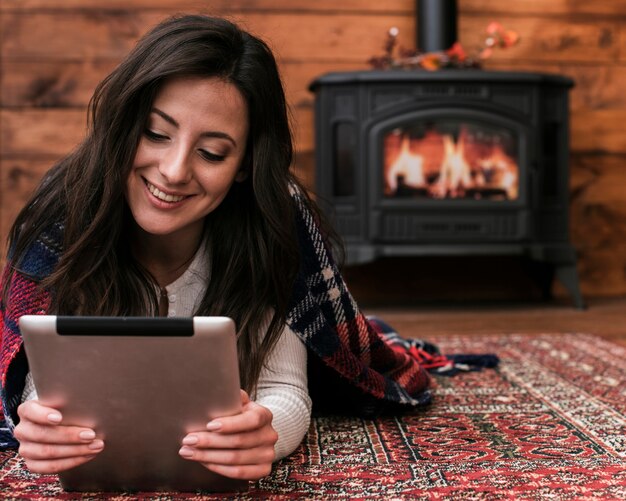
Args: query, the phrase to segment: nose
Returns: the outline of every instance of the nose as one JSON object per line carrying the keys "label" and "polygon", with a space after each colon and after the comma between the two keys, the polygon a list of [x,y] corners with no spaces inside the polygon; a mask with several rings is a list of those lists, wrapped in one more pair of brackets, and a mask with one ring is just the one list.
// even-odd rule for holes
{"label": "nose", "polygon": [[192,149],[183,144],[178,144],[170,147],[161,159],[159,163],[159,171],[166,181],[172,185],[188,183],[192,177],[192,168],[190,158]]}

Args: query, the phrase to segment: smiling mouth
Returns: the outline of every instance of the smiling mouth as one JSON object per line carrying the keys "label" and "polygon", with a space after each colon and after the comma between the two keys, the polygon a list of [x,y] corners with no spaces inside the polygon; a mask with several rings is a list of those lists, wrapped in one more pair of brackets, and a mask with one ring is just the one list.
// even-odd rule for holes
{"label": "smiling mouth", "polygon": [[176,195],[168,194],[159,190],[156,186],[152,185],[151,183],[144,179],[146,185],[151,194],[160,200],[165,202],[174,203],[184,200],[188,196],[180,195]]}

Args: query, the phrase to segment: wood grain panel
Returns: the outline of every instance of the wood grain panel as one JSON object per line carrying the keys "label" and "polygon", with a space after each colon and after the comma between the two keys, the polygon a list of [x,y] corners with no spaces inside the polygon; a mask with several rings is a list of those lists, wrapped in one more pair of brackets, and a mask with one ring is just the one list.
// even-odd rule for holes
{"label": "wood grain panel", "polygon": [[295,155],[295,159],[293,171],[297,178],[304,186],[308,190],[315,196],[315,155],[313,151],[298,151]]}
{"label": "wood grain panel", "polygon": [[575,152],[593,151],[607,153],[626,153],[626,143],[623,130],[626,114],[624,109],[614,109],[610,108],[597,110],[579,110],[571,115],[571,139],[570,143],[571,149]]}
{"label": "wood grain panel", "polygon": [[[41,61],[37,62],[14,60],[4,61],[0,92],[3,107],[86,107],[94,89],[101,79],[115,67],[116,61]],[[626,78],[626,67],[603,64],[551,64],[523,61],[489,61],[488,69],[500,70],[526,71],[567,75],[576,82],[571,94],[571,110],[623,109],[626,114],[626,93],[621,89]],[[365,63],[349,62],[284,61],[280,66],[288,101],[292,107],[312,106],[314,96],[307,88],[316,77],[332,71],[352,71],[368,69]]]}
{"label": "wood grain panel", "polygon": [[598,249],[588,252],[583,249],[578,252],[579,258],[578,269],[579,275],[582,285],[582,291],[584,295],[595,296],[623,296],[626,291],[626,244],[618,247]]}
{"label": "wood grain panel", "polygon": [[26,202],[44,174],[53,165],[54,159],[46,160],[4,159],[0,159],[0,184],[3,196],[0,200],[0,257],[4,252],[4,243],[15,218]]}
{"label": "wood grain panel", "polygon": [[[166,12],[131,12],[110,13],[34,13],[30,15],[4,14],[2,21],[5,35],[1,52],[6,56],[13,58],[46,58],[69,59],[102,58],[120,59],[130,50],[138,37],[165,17]],[[368,16],[365,23],[362,17],[340,15],[336,16],[272,14],[251,14],[246,16],[230,16],[233,20],[267,40],[275,51],[284,58],[324,60],[366,61],[372,54],[380,50],[386,31],[393,25],[398,25],[407,38],[405,45],[411,42],[413,29],[410,19],[397,16]],[[372,38],[372,33],[380,33],[379,37]],[[65,33],[63,37],[57,37],[59,31]],[[297,43],[293,39],[295,32],[298,38]]]}
{"label": "wood grain panel", "polygon": [[570,235],[575,246],[587,251],[609,249],[626,245],[626,168],[626,156],[604,155],[573,155],[570,170]]}
{"label": "wood grain panel", "polygon": [[314,150],[314,114],[312,108],[297,108],[292,111],[292,125],[295,149],[304,152]]}
{"label": "wood grain panel", "polygon": [[[2,28],[5,34],[2,46],[2,55],[12,58],[98,59],[105,58],[119,59],[127,53],[141,34],[164,17],[164,12],[132,12],[87,13],[35,13],[27,15],[8,13],[2,17]],[[252,13],[232,17],[244,27],[266,39],[281,58],[298,60],[365,62],[372,56],[380,53],[386,33],[392,25],[400,29],[399,45],[409,48],[414,47],[414,22],[409,16],[395,15],[374,15],[264,14]],[[505,52],[507,57],[547,61],[608,61],[617,58],[619,50],[619,27],[616,21],[564,21],[537,17],[501,18],[504,24],[524,34],[523,43]],[[462,43],[468,48],[481,43],[485,27],[491,19],[483,16],[465,16],[459,20],[459,36]],[[505,53],[496,53],[495,59],[505,57]],[[298,37],[296,44],[293,37],[296,32]]]}
{"label": "wood grain panel", "polygon": [[86,107],[97,85],[117,64],[113,61],[85,61],[81,62],[63,61],[59,62],[50,60],[36,61],[9,60],[4,62],[3,66],[4,72],[0,89],[3,107]]}
{"label": "wood grain panel", "polygon": [[576,84],[571,94],[571,109],[576,112],[583,110],[604,110],[608,109],[619,110],[626,115],[626,94],[624,90],[624,83],[626,79],[626,66],[606,65],[585,66],[577,65],[568,65],[563,67],[563,73],[573,78]]}
{"label": "wood grain panel", "polygon": [[587,254],[608,249],[613,249],[626,246],[626,201],[622,200],[611,204],[605,204],[598,202],[590,203],[574,200],[572,203],[570,233],[573,245]]}
{"label": "wood grain panel", "polygon": [[626,10],[626,0],[515,0],[511,1],[491,0],[458,0],[459,10],[463,13],[475,12],[479,13],[518,14],[531,14],[552,15],[556,14],[567,15],[596,14],[601,15],[622,16]]}
{"label": "wood grain panel", "polygon": [[0,110],[0,122],[2,126],[0,133],[0,156],[5,157],[59,157],[65,155],[82,140],[86,127],[86,118],[84,110],[64,109],[34,109],[17,111],[11,110]]}
{"label": "wood grain panel", "polygon": [[542,73],[550,73],[568,76],[574,80],[575,85],[570,94],[570,109],[575,112],[580,110],[613,109],[622,109],[626,114],[626,94],[623,90],[623,83],[626,79],[626,67],[615,65],[610,62],[599,64],[575,64],[571,63],[551,64],[536,62],[514,60],[502,61],[488,61],[486,67],[495,70],[526,71]]}
{"label": "wood grain panel", "polygon": [[[503,17],[499,19],[507,28],[516,30],[522,36],[519,44],[507,50],[494,52],[493,61],[504,58],[508,60],[553,61],[586,61],[591,62],[612,61],[617,58],[619,51],[619,23],[608,21],[561,20],[544,17],[527,17],[513,18]],[[468,51],[474,46],[483,42],[485,28],[491,18],[479,16],[468,16],[459,18],[459,40]]]}
{"label": "wood grain panel", "polygon": [[2,55],[9,58],[62,59],[81,59],[103,58],[118,59],[130,49],[146,28],[163,16],[157,14],[151,23],[150,17],[123,11],[119,11],[103,13],[97,12],[88,13],[71,11],[72,12],[38,13],[6,13],[1,18],[3,36],[2,41]]}
{"label": "wood grain panel", "polygon": [[624,26],[623,21],[620,25],[619,40],[619,59],[620,63],[626,62],[626,29]]}
{"label": "wood grain panel", "polygon": [[622,201],[626,201],[626,155],[613,155],[601,154],[595,155],[575,154],[571,156],[570,169],[570,180],[571,196],[573,200],[578,200],[586,204],[600,204],[613,205]]}
{"label": "wood grain panel", "polygon": [[128,1],[120,0],[109,0],[105,2],[98,0],[3,0],[1,10],[9,11],[18,10],[40,10],[44,9],[67,10],[87,9],[94,10],[143,10],[147,9],[170,10],[177,12],[188,11],[213,13],[235,11],[293,11],[300,12],[323,11],[364,12],[396,12],[408,14],[414,14],[413,4],[404,0],[387,0],[383,2],[375,0],[344,0],[340,3],[330,0],[210,0],[133,0],[130,5]]}
{"label": "wood grain panel", "polygon": [[367,64],[360,62],[323,62],[305,61],[297,62],[286,61],[280,64],[280,70],[288,102],[293,107],[312,107],[314,102],[315,94],[309,91],[309,85],[318,77],[330,72],[344,72],[370,69]]}
{"label": "wood grain panel", "polygon": [[[10,60],[3,63],[4,73],[0,82],[3,107],[86,107],[96,86],[116,65],[116,61],[86,61],[82,62],[45,60],[39,62],[15,60]],[[367,69],[367,65],[358,63],[316,62],[301,61],[303,62],[282,62],[280,69],[288,101],[292,107],[312,106],[314,96],[307,88],[315,78],[325,73],[333,71],[350,71]]]}
{"label": "wood grain panel", "polygon": [[[106,10],[138,9],[167,9],[177,11],[199,10],[220,11],[228,10],[317,11],[370,12],[397,12],[414,15],[414,3],[403,0],[386,0],[382,2],[375,0],[344,0],[340,2],[333,0],[232,0],[147,0],[134,0],[130,2],[122,0],[109,0],[105,2],[101,0],[4,0],[0,5],[0,10],[10,11],[15,10],[64,9],[70,10],[81,9]],[[555,14],[574,15],[578,14],[623,15],[626,10],[626,0],[517,0],[509,2],[498,0],[460,0],[458,9],[462,13],[523,14]]]}

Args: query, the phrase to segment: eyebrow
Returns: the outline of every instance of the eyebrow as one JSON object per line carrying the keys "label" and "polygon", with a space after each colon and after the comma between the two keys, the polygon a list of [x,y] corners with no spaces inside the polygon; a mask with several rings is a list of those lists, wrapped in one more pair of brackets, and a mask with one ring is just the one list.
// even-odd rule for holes
{"label": "eyebrow", "polygon": [[[236,141],[228,134],[224,132],[220,131],[206,131],[201,133],[202,137],[216,138],[220,138],[225,139],[229,141],[236,147],[237,145]],[[166,121],[179,129],[179,123],[172,117],[158,108],[152,108],[151,112],[160,116]]]}

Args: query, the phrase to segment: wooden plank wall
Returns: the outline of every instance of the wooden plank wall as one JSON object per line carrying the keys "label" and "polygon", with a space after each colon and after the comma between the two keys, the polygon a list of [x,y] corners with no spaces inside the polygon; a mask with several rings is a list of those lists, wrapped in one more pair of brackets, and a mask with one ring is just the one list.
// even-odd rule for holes
{"label": "wooden plank wall", "polygon": [[[84,130],[86,105],[97,82],[118,63],[140,35],[165,16],[180,12],[201,12],[227,16],[268,41],[278,56],[294,118],[297,152],[296,171],[308,186],[313,186],[313,97],[306,88],[315,77],[326,72],[366,69],[368,57],[379,54],[388,28],[398,26],[403,47],[414,48],[414,0],[312,0],[0,0],[0,198],[0,239],[4,242],[12,220],[43,172],[81,139]],[[468,48],[480,42],[486,24],[494,19],[522,34],[522,43],[513,49],[496,54],[489,64],[489,68],[557,72],[573,77],[577,84],[572,94],[571,177],[571,237],[580,255],[579,270],[585,295],[609,296],[626,294],[626,142],[623,131],[626,120],[626,94],[622,86],[626,79],[626,0],[460,0],[459,39]]]}

